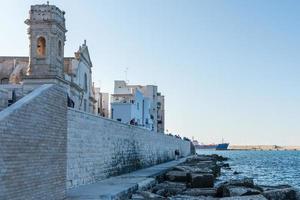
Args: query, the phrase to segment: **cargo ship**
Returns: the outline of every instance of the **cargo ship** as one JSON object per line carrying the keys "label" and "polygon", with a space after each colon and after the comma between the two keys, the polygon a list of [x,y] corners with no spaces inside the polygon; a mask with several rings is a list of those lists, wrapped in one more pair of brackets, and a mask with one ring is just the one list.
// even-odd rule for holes
{"label": "cargo ship", "polygon": [[223,142],[219,144],[198,144],[200,143],[196,140],[193,140],[193,143],[196,149],[200,149],[215,150],[227,150],[229,145],[229,143],[225,143]]}

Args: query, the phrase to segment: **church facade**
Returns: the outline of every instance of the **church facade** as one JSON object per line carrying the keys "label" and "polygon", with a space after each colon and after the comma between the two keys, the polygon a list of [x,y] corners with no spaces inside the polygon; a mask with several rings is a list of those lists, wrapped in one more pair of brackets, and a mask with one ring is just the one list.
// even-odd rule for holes
{"label": "church facade", "polygon": [[55,83],[65,87],[68,93],[68,102],[71,107],[91,113],[96,113],[97,106],[92,81],[92,63],[89,54],[88,46],[85,41],[75,53],[74,57],[64,57],[64,49],[66,38],[66,32],[64,12],[54,5],[45,4],[41,5],[33,5],[30,10],[29,17],[25,22],[28,26],[29,44],[29,57],[0,57],[0,89],[7,90],[9,99],[13,102],[17,100],[40,85],[50,83]]}

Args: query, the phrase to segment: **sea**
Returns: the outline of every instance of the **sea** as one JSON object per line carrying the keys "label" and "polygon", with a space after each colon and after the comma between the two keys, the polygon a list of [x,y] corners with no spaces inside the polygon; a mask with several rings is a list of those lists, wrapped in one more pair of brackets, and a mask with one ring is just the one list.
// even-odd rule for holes
{"label": "sea", "polygon": [[[231,170],[222,169],[221,176],[219,177],[219,181],[240,178],[249,177],[254,179],[255,184],[262,185],[274,185],[287,184],[295,187],[300,188],[300,151],[243,151],[237,150],[231,151],[201,150],[197,150],[197,154],[216,154],[230,158],[227,162],[228,162],[231,168]],[[238,174],[234,176],[234,172],[237,172]]]}

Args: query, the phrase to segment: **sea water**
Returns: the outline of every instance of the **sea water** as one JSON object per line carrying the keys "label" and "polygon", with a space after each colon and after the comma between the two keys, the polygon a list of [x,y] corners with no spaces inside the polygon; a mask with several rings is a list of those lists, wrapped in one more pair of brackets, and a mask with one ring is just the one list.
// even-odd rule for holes
{"label": "sea water", "polygon": [[[229,158],[228,163],[230,164],[231,170],[226,170],[222,169],[222,174],[220,178],[222,180],[227,180],[231,178],[235,178],[250,177],[254,178],[255,183],[261,185],[271,185],[288,184],[300,188],[300,151],[221,151],[201,150],[197,150],[197,154],[216,154],[224,156]],[[233,172],[238,172],[238,175],[234,175]]]}

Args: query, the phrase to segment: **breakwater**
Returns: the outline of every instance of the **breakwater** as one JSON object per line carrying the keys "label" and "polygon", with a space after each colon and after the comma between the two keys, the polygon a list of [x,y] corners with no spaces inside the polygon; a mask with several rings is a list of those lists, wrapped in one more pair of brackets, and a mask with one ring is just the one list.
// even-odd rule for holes
{"label": "breakwater", "polygon": [[229,150],[269,150],[284,151],[295,150],[300,150],[300,146],[287,146],[271,145],[230,145]]}
{"label": "breakwater", "polygon": [[234,176],[226,180],[219,180],[223,170],[230,171],[233,175],[237,175],[239,173],[232,170],[228,163],[228,159],[224,157],[216,155],[199,155],[188,159],[183,163],[175,167],[174,167],[164,174],[156,178],[156,184],[143,191],[139,191],[132,195],[131,199],[137,200],[150,199],[188,200],[193,200],[204,199],[211,200],[215,199],[232,200],[300,200],[300,195],[298,189],[289,185],[262,185],[258,183],[255,183],[252,177],[242,178],[234,177]]}

